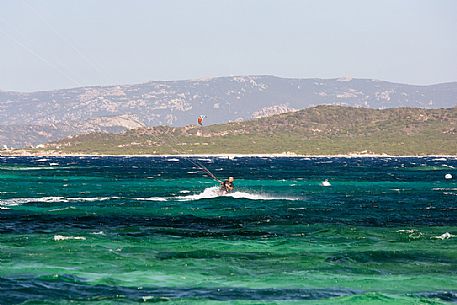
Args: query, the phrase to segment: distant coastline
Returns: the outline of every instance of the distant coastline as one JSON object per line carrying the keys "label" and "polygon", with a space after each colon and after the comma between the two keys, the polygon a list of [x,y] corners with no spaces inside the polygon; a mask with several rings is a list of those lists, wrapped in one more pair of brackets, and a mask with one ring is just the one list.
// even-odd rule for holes
{"label": "distant coastline", "polygon": [[417,158],[426,157],[449,158],[457,158],[457,155],[434,154],[418,155],[401,155],[379,154],[337,154],[313,155],[288,153],[266,154],[241,154],[233,153],[223,154],[225,153],[217,154],[94,154],[62,153],[58,153],[40,152],[32,153],[29,151],[23,151],[19,150],[14,152],[6,154],[0,153],[0,157],[161,157],[165,158],[169,157],[188,158],[201,158],[205,157],[218,158],[225,158],[229,159],[234,158],[245,158],[254,157],[265,158],[263,157],[272,158],[280,157],[295,158],[368,158],[372,157],[377,158],[387,157],[392,158]]}
{"label": "distant coastline", "polygon": [[216,125],[192,125],[181,127],[160,126],[148,128],[138,128],[119,133],[108,133],[96,132],[68,137],[55,142],[50,142],[32,147],[3,150],[0,154],[11,155],[100,155],[155,156],[168,155],[201,156],[253,156],[302,157],[317,156],[356,157],[365,156],[369,157],[400,156],[457,156],[457,108],[445,109],[425,109],[409,108],[387,109],[382,110],[336,106],[318,106],[298,111],[279,114],[262,118]]}

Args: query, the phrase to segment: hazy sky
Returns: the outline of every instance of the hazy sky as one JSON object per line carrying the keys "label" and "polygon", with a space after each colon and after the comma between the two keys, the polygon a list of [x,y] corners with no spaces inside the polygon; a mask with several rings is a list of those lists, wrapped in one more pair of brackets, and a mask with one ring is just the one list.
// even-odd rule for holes
{"label": "hazy sky", "polygon": [[345,0],[318,0],[312,1],[294,0],[143,0],[0,0],[0,90],[14,90],[27,91],[91,85],[139,83],[151,80],[169,80],[199,78],[230,75],[269,74],[286,77],[308,77],[333,78],[345,75],[361,78],[371,78],[415,84],[427,84],[457,80],[457,1],[451,0]]}

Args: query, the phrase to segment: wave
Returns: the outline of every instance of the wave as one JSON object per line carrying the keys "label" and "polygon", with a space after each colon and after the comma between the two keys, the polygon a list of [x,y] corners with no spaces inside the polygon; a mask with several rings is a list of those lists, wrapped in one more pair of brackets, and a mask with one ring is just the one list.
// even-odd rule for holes
{"label": "wave", "polygon": [[206,162],[211,162],[212,164],[213,160],[206,158],[199,158],[196,160]]}
{"label": "wave", "polygon": [[440,240],[448,239],[453,237],[457,237],[455,235],[451,234],[448,232],[445,233],[441,235],[432,237],[432,238],[437,239],[442,239]]}
{"label": "wave", "polygon": [[40,197],[38,198],[16,198],[4,199],[0,199],[0,206],[8,207],[9,206],[15,206],[28,203],[44,203],[65,202],[69,202],[63,197]]}
{"label": "wave", "polygon": [[27,167],[23,166],[0,166],[0,170],[11,171],[22,171],[41,170],[54,170],[55,168],[56,167],[50,166],[31,166]]}
{"label": "wave", "polygon": [[16,206],[29,203],[58,203],[79,202],[88,202],[103,201],[112,199],[116,199],[121,198],[116,196],[110,197],[68,197],[70,198],[53,196],[53,197],[22,198],[18,198],[0,199],[0,207],[5,207]]}
{"label": "wave", "polygon": [[299,200],[299,198],[285,197],[279,197],[261,193],[252,193],[242,192],[238,191],[226,194],[222,194],[218,186],[213,186],[215,187],[206,188],[202,193],[185,196],[181,196],[177,197],[178,200],[183,201],[190,201],[204,199],[211,199],[221,197],[229,197],[237,199],[263,200]]}
{"label": "wave", "polygon": [[346,289],[323,289],[313,288],[309,289],[297,288],[261,288],[257,289],[238,287],[204,287],[200,288],[162,287],[143,287],[139,289],[135,287],[121,286],[112,286],[104,284],[91,285],[87,280],[76,276],[65,274],[57,274],[51,277],[44,276],[40,277],[12,277],[6,278],[0,277],[0,286],[6,293],[0,294],[0,304],[23,304],[35,299],[42,300],[48,304],[56,304],[55,300],[61,300],[65,303],[72,303],[73,299],[83,303],[92,304],[94,300],[103,300],[107,303],[118,303],[120,296],[129,303],[162,302],[171,300],[175,303],[186,304],[186,300],[197,300],[201,303],[218,301],[222,303],[246,303],[242,301],[252,301],[258,304],[275,301],[281,301],[308,300],[328,300],[356,295],[362,292]]}
{"label": "wave", "polygon": [[169,199],[162,197],[139,197],[137,198],[133,198],[134,200],[143,201],[166,201]]}
{"label": "wave", "polygon": [[75,207],[71,206],[69,206],[69,207],[57,209],[53,209],[47,210],[50,212],[61,211],[68,210],[72,210],[76,209]]}
{"label": "wave", "polygon": [[99,201],[103,201],[113,199],[118,199],[121,197],[112,196],[114,197],[72,197],[65,199],[69,202],[79,202],[83,201],[90,202]]}
{"label": "wave", "polygon": [[176,158],[170,158],[172,159],[168,159],[165,161],[172,162],[179,162],[180,160]]}
{"label": "wave", "polygon": [[56,241],[73,240],[86,240],[86,237],[80,236],[66,236],[58,235],[54,235],[53,240]]}

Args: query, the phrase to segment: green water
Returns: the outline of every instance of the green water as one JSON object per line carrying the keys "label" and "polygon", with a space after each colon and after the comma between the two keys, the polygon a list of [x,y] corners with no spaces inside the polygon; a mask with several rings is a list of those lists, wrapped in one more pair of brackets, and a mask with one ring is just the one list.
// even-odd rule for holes
{"label": "green water", "polygon": [[[445,172],[457,176],[457,160],[429,158],[342,158],[260,158],[212,159],[199,161],[220,177],[235,176],[237,191],[230,196],[216,196],[211,189],[215,184],[184,159],[175,162],[167,158],[51,158],[47,161],[36,158],[0,158],[0,304],[133,304],[147,302],[163,302],[167,304],[442,304],[457,302],[457,236],[457,180],[444,180]],[[325,188],[319,184],[327,177],[333,186]]]}

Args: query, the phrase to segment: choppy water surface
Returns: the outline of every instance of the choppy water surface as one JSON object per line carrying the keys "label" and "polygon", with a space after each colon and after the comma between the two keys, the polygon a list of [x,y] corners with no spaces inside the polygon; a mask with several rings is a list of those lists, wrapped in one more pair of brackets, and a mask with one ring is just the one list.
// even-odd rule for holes
{"label": "choppy water surface", "polygon": [[[443,175],[450,173],[457,178],[457,158],[238,158],[232,159],[212,158],[199,160],[219,177],[235,176],[237,191],[227,196],[218,196],[213,192],[214,182],[200,173],[188,160],[180,158],[101,157],[29,158],[0,158],[0,304],[134,304],[140,302],[162,302],[169,304],[425,304],[457,303],[457,179],[446,180]],[[331,187],[320,186],[325,177],[329,179]]]}

